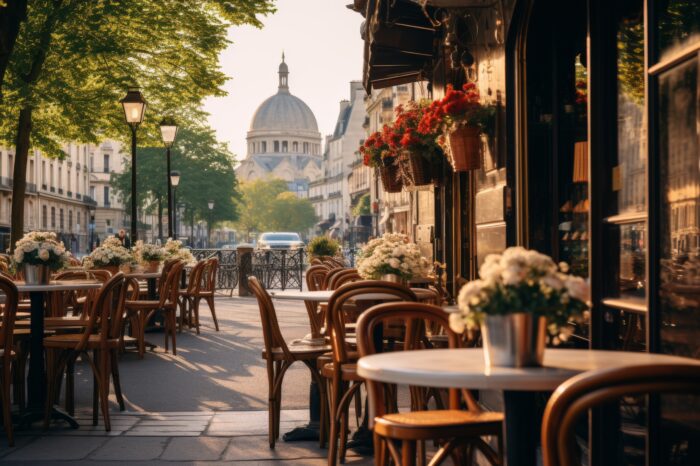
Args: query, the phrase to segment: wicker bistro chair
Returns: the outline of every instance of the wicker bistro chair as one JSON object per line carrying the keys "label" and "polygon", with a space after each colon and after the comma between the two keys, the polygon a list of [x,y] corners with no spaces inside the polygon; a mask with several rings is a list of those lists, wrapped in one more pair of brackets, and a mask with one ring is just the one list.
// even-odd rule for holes
{"label": "wicker bistro chair", "polygon": [[[325,317],[326,305],[313,301],[305,301],[305,305],[309,318],[311,334],[315,336],[321,335]],[[330,269],[328,266],[319,264],[320,265],[313,265],[306,270],[305,278],[308,290],[313,291],[323,290],[323,284],[326,276]]]}
{"label": "wicker bistro chair", "polygon": [[[357,281],[345,285],[336,290],[329,300],[326,325],[330,332],[332,348],[331,361],[322,365],[321,373],[329,381],[330,421],[328,460],[329,466],[334,466],[338,460],[343,463],[345,458],[348,429],[348,412],[350,404],[365,380],[357,374],[357,353],[351,350],[350,346],[346,341],[346,324],[354,320],[354,315],[349,315],[348,310],[353,314],[361,312],[362,307],[367,305],[369,301],[358,302],[359,296],[375,293],[402,301],[418,301],[415,293],[399,284],[382,281]],[[380,298],[374,304],[385,300]]]}
{"label": "wicker bistro chair", "polygon": [[14,446],[14,439],[11,412],[10,390],[12,381],[12,364],[15,356],[13,348],[13,342],[15,319],[19,300],[18,293],[16,286],[11,280],[4,276],[0,276],[0,291],[4,297],[4,300],[0,307],[0,409],[2,409],[3,419],[3,423],[8,439],[9,446]]}
{"label": "wicker bistro chair", "polygon": [[171,338],[173,355],[177,355],[176,348],[177,320],[176,315],[178,305],[179,287],[179,282],[184,263],[180,261],[173,261],[164,266],[159,285],[159,300],[126,300],[127,317],[137,324],[135,329],[139,353],[139,357],[143,358],[145,351],[145,326],[152,315],[159,311],[164,312],[165,322],[165,352],[169,349],[169,337]]}
{"label": "wicker bistro chair", "polygon": [[349,281],[357,280],[361,276],[357,273],[357,269],[352,268],[348,268],[334,274],[329,281],[328,289],[333,290],[337,289],[345,283]]}
{"label": "wicker bistro chair", "polygon": [[198,321],[195,321],[195,298],[199,289],[202,287],[202,278],[205,272],[205,268],[207,264],[207,260],[201,260],[195,265],[189,273],[187,287],[180,290],[179,297],[180,316],[178,324],[178,330],[181,331],[183,325],[187,324],[190,329],[195,325],[199,335],[199,328]]}
{"label": "wicker bistro chair", "polygon": [[199,335],[199,307],[201,300],[205,300],[210,308],[216,331],[219,331],[219,325],[215,310],[215,302],[216,280],[219,266],[219,262],[218,258],[214,257],[206,261],[205,269],[202,275],[202,280],[201,287],[198,289],[194,298],[194,309],[197,332]]}
{"label": "wicker bistro chair", "polygon": [[[368,394],[370,401],[370,409],[374,417],[375,465],[385,465],[390,458],[397,466],[412,466],[416,464],[425,464],[425,442],[440,441],[440,448],[428,464],[437,465],[450,455],[459,464],[473,464],[474,448],[479,449],[492,464],[502,464],[502,413],[488,412],[483,411],[468,390],[449,389],[449,409],[427,410],[424,390],[411,387],[412,411],[399,413],[393,401],[386,398],[386,394],[392,391],[386,384],[368,380]],[[378,353],[375,341],[377,331],[390,325],[394,328],[399,322],[404,325],[403,342],[393,346],[390,350],[427,350],[432,347],[427,330],[441,327],[448,337],[450,348],[460,347],[460,337],[450,330],[448,317],[442,308],[429,304],[392,302],[375,306],[363,313],[357,322],[357,337],[359,353],[362,357]],[[497,436],[500,452],[496,452],[482,440],[481,436]],[[463,401],[468,410],[461,409]]]}
{"label": "wicker bistro chair", "polygon": [[329,270],[324,279],[324,280],[322,284],[322,289],[326,290],[330,289],[330,285],[331,281],[335,275],[343,272],[348,269],[347,268],[341,267],[337,267],[329,266]]}
{"label": "wicker bistro chair", "polygon": [[[317,358],[331,349],[329,345],[317,346],[293,342],[288,344],[282,335],[273,302],[256,277],[248,277],[249,289],[255,294],[258,302],[263,330],[264,346],[262,357],[266,361],[268,378],[268,400],[269,424],[268,431],[270,448],[274,448],[276,440],[279,436],[282,384],[286,372],[293,363],[300,361],[305,364],[311,373],[312,378],[319,385],[321,400],[325,400],[325,392],[323,383],[317,368]],[[321,416],[322,422],[326,414],[325,402],[321,402]]]}
{"label": "wicker bistro chair", "polygon": [[[117,273],[103,286],[91,309],[89,320],[82,333],[61,334],[45,337],[43,343],[46,350],[47,384],[47,397],[44,427],[48,428],[51,410],[57,398],[63,372],[67,365],[81,355],[87,359],[94,375],[93,412],[93,425],[97,425],[98,415],[98,406],[101,407],[106,431],[111,431],[109,412],[109,390],[110,374],[113,381],[116,396],[121,410],[125,409],[121,389],[118,368],[118,359],[127,286],[127,280],[123,273]],[[93,356],[88,355],[92,349]]]}
{"label": "wicker bistro chair", "polygon": [[650,394],[700,394],[700,366],[688,364],[665,364],[663,365],[648,365],[591,371],[580,374],[568,380],[558,387],[549,400],[544,413],[541,433],[543,462],[544,466],[571,466],[582,463],[577,458],[574,436],[574,430],[578,421],[591,409],[619,399],[623,396],[630,396]]}

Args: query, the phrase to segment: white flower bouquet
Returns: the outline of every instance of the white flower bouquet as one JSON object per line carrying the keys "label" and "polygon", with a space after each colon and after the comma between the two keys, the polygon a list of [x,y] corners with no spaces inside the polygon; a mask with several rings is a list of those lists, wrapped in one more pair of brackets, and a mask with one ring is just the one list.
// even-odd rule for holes
{"label": "white flower bouquet", "polygon": [[87,268],[99,267],[118,266],[129,263],[133,260],[133,256],[130,250],[125,248],[117,238],[113,237],[109,237],[87,257],[83,261],[83,265]]}
{"label": "white flower bouquet", "polygon": [[168,238],[163,248],[165,255],[166,260],[174,259],[181,260],[188,264],[196,262],[194,257],[188,248],[182,246],[182,242],[171,238]]}
{"label": "white flower bouquet", "polygon": [[567,263],[556,264],[549,256],[519,247],[513,247],[506,250],[500,255],[488,255],[479,271],[480,279],[469,282],[460,291],[458,298],[459,312],[450,315],[450,325],[453,330],[461,333],[466,328],[479,327],[488,315],[506,315],[516,313],[529,313],[536,317],[545,317],[547,324],[547,330],[555,344],[567,339],[571,333],[571,327],[566,324],[572,321],[580,321],[588,308],[589,286],[583,278],[569,275]]}
{"label": "white flower bouquet", "polygon": [[135,262],[153,262],[157,261],[160,262],[165,259],[166,255],[164,248],[154,244],[145,243],[141,240],[138,240],[132,250]]}
{"label": "white flower bouquet", "polygon": [[358,272],[363,278],[376,280],[387,274],[394,274],[400,276],[404,281],[413,278],[426,277],[432,270],[432,264],[424,257],[416,244],[410,242],[406,235],[389,233],[370,241],[360,252],[357,263]]}
{"label": "white flower bouquet", "polygon": [[37,232],[27,233],[23,238],[16,242],[13,258],[17,265],[42,265],[47,267],[52,270],[58,270],[68,266],[71,255],[62,242],[58,240],[56,234],[52,232]]}

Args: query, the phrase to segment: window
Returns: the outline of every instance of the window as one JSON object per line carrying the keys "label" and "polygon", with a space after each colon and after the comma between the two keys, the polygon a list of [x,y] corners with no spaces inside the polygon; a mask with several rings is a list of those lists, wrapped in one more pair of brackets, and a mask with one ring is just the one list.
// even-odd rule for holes
{"label": "window", "polygon": [[78,227],[79,229],[81,225],[81,213],[79,212],[77,212],[77,216],[76,223]]}
{"label": "window", "polygon": [[73,211],[71,210],[69,210],[68,215],[68,229],[71,233],[73,230]]}
{"label": "window", "polygon": [[56,226],[56,212],[55,207],[51,207],[51,228],[55,228]]}
{"label": "window", "polygon": [[93,200],[95,200],[96,196],[96,190],[95,186],[90,186],[90,198]]}
{"label": "window", "polygon": [[282,144],[282,152],[288,152],[288,141],[283,141]]}
{"label": "window", "polygon": [[275,152],[279,152],[280,150],[280,145],[279,141],[274,141],[273,151]]}
{"label": "window", "polygon": [[34,166],[34,160],[30,160],[29,165],[28,181],[31,183],[34,183],[35,179]]}
{"label": "window", "polygon": [[292,151],[295,153],[299,152],[298,151],[298,141],[297,143],[296,141],[292,143]]}
{"label": "window", "polygon": [[304,142],[303,145],[303,152],[304,154],[308,154],[309,152],[309,144],[308,142]]}
{"label": "window", "polygon": [[60,220],[59,227],[60,231],[63,231],[65,227],[64,218],[64,209],[62,208],[60,209],[59,218],[59,222]]}
{"label": "window", "polygon": [[58,188],[61,189],[62,189],[63,184],[62,181],[63,181],[62,176],[62,167],[59,166],[58,169]]}
{"label": "window", "polygon": [[43,206],[42,209],[42,228],[47,228],[48,226],[48,211],[47,206]]}
{"label": "window", "polygon": [[8,154],[8,176],[9,178],[13,178],[13,156],[12,154]]}
{"label": "window", "polygon": [[103,188],[103,201],[105,206],[108,207],[110,206],[110,199],[109,195],[110,193],[108,185]]}
{"label": "window", "polygon": [[67,189],[68,191],[72,191],[72,176],[71,169],[68,169],[67,172]]}
{"label": "window", "polygon": [[261,153],[266,153],[267,151],[267,146],[266,141],[262,141],[261,144]]}
{"label": "window", "polygon": [[105,173],[109,173],[110,171],[110,155],[108,154],[104,154],[103,157],[103,172]]}
{"label": "window", "polygon": [[46,162],[44,161],[42,161],[42,171],[41,182],[45,185],[46,185],[48,181],[47,179],[46,166]]}
{"label": "window", "polygon": [[89,165],[89,169],[91,172],[94,171],[94,157],[95,156],[91,155],[89,161],[90,159]]}
{"label": "window", "polygon": [[82,192],[80,190],[80,174],[79,170],[76,170],[75,189],[76,192],[78,193]]}

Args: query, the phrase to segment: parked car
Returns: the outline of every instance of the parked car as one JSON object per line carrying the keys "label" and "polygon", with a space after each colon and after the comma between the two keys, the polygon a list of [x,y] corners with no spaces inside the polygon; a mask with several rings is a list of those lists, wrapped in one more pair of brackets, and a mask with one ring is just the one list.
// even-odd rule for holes
{"label": "parked car", "polygon": [[257,244],[257,249],[296,249],[303,248],[305,245],[298,233],[288,232],[265,232],[260,235]]}

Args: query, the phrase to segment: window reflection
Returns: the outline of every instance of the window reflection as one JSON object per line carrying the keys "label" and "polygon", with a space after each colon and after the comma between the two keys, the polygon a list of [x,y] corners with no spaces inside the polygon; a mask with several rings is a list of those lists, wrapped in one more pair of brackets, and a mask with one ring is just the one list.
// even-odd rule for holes
{"label": "window reflection", "polygon": [[697,0],[662,0],[658,2],[658,11],[659,18],[658,22],[659,46],[659,55],[662,60],[683,47],[700,41],[700,9]]}

